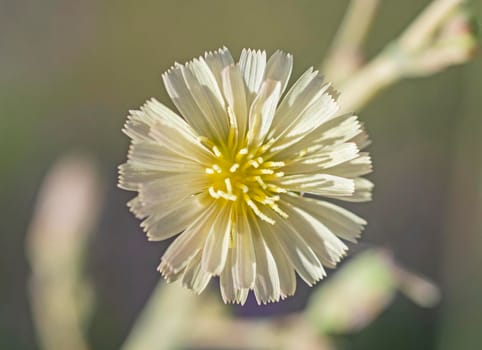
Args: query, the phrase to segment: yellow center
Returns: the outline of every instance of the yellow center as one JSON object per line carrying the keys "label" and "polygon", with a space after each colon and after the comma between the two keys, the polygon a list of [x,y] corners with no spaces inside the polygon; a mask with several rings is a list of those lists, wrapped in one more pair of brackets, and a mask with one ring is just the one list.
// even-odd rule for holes
{"label": "yellow center", "polygon": [[216,160],[210,167],[206,167],[205,171],[209,179],[210,186],[208,190],[210,196],[214,199],[231,201],[239,205],[246,205],[261,219],[273,224],[275,223],[274,219],[263,213],[262,206],[268,206],[282,216],[287,217],[286,213],[281,210],[277,204],[280,198],[279,194],[287,191],[275,184],[284,174],[280,169],[285,166],[285,162],[266,160],[265,152],[270,146],[268,143],[263,146],[253,148],[243,147],[233,154],[223,154],[216,145],[211,147]]}

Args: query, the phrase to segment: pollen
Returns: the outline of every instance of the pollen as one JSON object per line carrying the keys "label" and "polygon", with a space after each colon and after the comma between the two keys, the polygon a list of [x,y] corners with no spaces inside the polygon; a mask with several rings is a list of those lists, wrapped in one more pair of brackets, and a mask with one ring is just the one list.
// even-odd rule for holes
{"label": "pollen", "polygon": [[266,212],[276,213],[285,219],[288,215],[278,206],[279,194],[287,191],[278,185],[280,179],[284,174],[280,169],[286,165],[281,161],[267,160],[272,142],[256,147],[240,147],[237,151],[223,152],[221,147],[213,145],[209,142],[204,141],[204,144],[209,144],[213,154],[214,163],[204,169],[210,185],[207,192],[212,199],[218,201],[229,201],[233,202],[235,210],[252,211],[258,218],[271,224],[275,224],[275,218]]}

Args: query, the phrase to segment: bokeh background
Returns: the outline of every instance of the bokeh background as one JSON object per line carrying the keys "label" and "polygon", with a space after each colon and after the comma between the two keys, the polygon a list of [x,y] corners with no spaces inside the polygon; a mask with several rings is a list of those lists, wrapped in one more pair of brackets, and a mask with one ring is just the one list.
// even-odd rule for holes
{"label": "bokeh background", "polygon": [[[182,62],[224,45],[237,57],[243,47],[262,48],[271,53],[280,48],[293,54],[295,61],[293,76],[298,76],[310,66],[319,66],[347,6],[348,1],[288,0],[245,1],[87,0],[0,0],[0,349],[38,349],[28,296],[28,278],[30,270],[25,249],[26,237],[39,188],[48,170],[60,156],[71,152],[86,154],[95,161],[103,181],[105,198],[89,244],[87,272],[92,276],[95,289],[95,310],[87,333],[92,349],[118,349],[160,277],[155,269],[166,244],[148,242],[125,204],[133,195],[116,188],[117,166],[125,160],[129,140],[120,132],[128,110],[138,108],[147,98],[155,97],[172,107],[161,83],[161,74],[175,61]],[[373,202],[349,207],[369,221],[361,243],[353,249],[353,255],[370,247],[380,246],[389,249],[402,265],[432,280],[441,288],[442,300],[433,308],[421,308],[401,295],[366,329],[334,338],[340,349],[478,349],[482,341],[482,276],[482,155],[482,66],[479,55],[471,62],[428,77],[405,80],[386,90],[359,112],[373,141],[370,147],[375,169],[370,178],[376,184]],[[429,1],[382,1],[365,46],[367,57],[371,57],[404,29]],[[232,308],[238,317],[274,317],[303,309],[312,289],[298,288],[296,296],[274,305],[258,307],[251,296],[246,306]],[[482,18],[482,2],[470,1],[475,16]]]}

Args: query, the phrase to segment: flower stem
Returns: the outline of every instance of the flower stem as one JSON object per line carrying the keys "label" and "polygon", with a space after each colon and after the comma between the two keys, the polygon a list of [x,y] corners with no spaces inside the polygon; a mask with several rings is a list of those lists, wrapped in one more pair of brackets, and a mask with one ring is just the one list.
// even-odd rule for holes
{"label": "flower stem", "polygon": [[[447,49],[441,50],[433,50],[440,44],[439,40],[434,39],[435,34],[446,24],[448,18],[461,4],[463,0],[434,0],[395,41],[388,45],[381,53],[360,69],[352,74],[350,78],[343,83],[340,88],[341,94],[339,101],[343,112],[348,112],[360,109],[383,89],[389,86],[402,78],[409,76],[421,76],[433,73],[454,64],[466,62],[470,55],[469,51],[473,48],[468,45],[454,43],[449,49],[452,54],[447,57]],[[332,70],[331,74],[335,76],[340,75]],[[342,70],[346,68],[342,64],[338,69]],[[461,54],[453,54],[454,50]],[[454,59],[446,59],[451,57]]]}

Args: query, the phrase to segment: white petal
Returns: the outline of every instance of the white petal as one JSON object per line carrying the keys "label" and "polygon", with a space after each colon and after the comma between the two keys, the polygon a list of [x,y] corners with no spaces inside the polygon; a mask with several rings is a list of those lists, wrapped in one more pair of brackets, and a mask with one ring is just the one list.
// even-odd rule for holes
{"label": "white petal", "polygon": [[150,241],[158,241],[167,239],[179,233],[187,227],[200,213],[202,209],[198,202],[192,199],[187,199],[175,204],[168,208],[163,208],[155,207],[151,212],[149,217],[143,221],[141,225],[145,230]]}
{"label": "white petal", "polygon": [[321,147],[321,148],[312,152],[307,151],[307,154],[292,162],[287,166],[283,167],[283,172],[287,175],[293,175],[299,173],[305,173],[322,172],[340,176],[347,177],[343,171],[332,171],[333,168],[349,162],[356,159],[359,154],[359,149],[355,143],[345,143],[338,145]]}
{"label": "white petal", "polygon": [[283,93],[287,85],[292,71],[293,63],[293,56],[278,50],[270,57],[267,63],[265,73],[264,81],[271,80],[280,82],[281,86],[281,94]]}
{"label": "white petal", "polygon": [[280,283],[277,266],[272,254],[265,242],[262,236],[262,232],[257,224],[257,219],[251,215],[250,219],[250,224],[255,225],[252,227],[253,237],[253,244],[255,252],[256,262],[256,277],[254,289],[255,296],[258,304],[265,304],[269,302],[278,301],[281,295]]}
{"label": "white petal", "polygon": [[[184,72],[186,82],[192,89],[195,85],[199,86],[206,87],[210,93],[216,100],[220,106],[224,106],[224,100],[219,86],[217,82],[216,78],[206,62],[202,57],[197,58],[199,59],[194,59],[186,64]],[[193,75],[188,77],[189,72]],[[195,99],[197,98],[193,95]]]}
{"label": "white petal", "polygon": [[223,47],[213,52],[209,52],[205,53],[205,57],[204,58],[208,66],[216,79],[219,86],[222,86],[222,74],[225,69],[230,66],[234,64],[234,61],[231,54],[227,48]]}
{"label": "white petal", "polygon": [[236,285],[235,278],[233,273],[235,268],[233,267],[234,262],[234,258],[232,249],[229,249],[228,255],[225,267],[223,271],[220,276],[220,285],[222,297],[225,303],[238,303],[243,305],[247,298],[249,290],[248,288],[240,288]]}
{"label": "white petal", "polygon": [[186,229],[183,233],[178,236],[171,244],[163,255],[161,263],[158,268],[160,272],[164,274],[168,272],[176,273],[185,268],[187,264],[203,247],[209,229],[209,225],[214,218],[215,212],[211,206],[205,212],[200,214]]}
{"label": "white petal", "polygon": [[206,163],[210,163],[212,160],[212,154],[202,145],[198,139],[188,138],[181,132],[177,128],[173,128],[168,125],[160,123],[157,123],[152,127],[149,135],[163,146],[180,157],[186,157],[201,164]]}
{"label": "white petal", "polygon": [[361,131],[349,141],[354,142],[355,142],[360,150],[366,148],[369,144],[370,146],[371,141],[368,136],[368,135],[365,130],[362,123],[360,123],[360,127]]}
{"label": "white petal", "polygon": [[170,125],[177,128],[190,137],[195,137],[195,132],[182,118],[165,106],[153,98],[143,105],[140,110],[131,110],[123,130],[125,134],[132,138],[133,144],[142,141],[152,141],[152,137],[150,137],[149,132],[152,126],[158,122]]}
{"label": "white petal", "polygon": [[249,293],[249,289],[238,289],[237,294],[237,303],[241,304],[239,305],[244,305],[248,297]]}
{"label": "white petal", "polygon": [[264,76],[266,65],[266,51],[257,51],[249,49],[243,49],[241,53],[239,64],[247,88],[248,94],[248,105],[250,105],[255,96],[258,92],[262,83]]}
{"label": "white petal", "polygon": [[145,218],[148,214],[143,211],[143,204],[138,195],[131,200],[127,203],[127,205],[136,218],[141,219]]}
{"label": "white petal", "polygon": [[200,136],[211,136],[212,133],[204,119],[202,117],[202,113],[192,95],[189,88],[185,83],[182,71],[182,65],[176,65],[166,72],[162,76],[166,90],[176,107],[186,120],[196,131]]}
{"label": "white petal", "polygon": [[281,92],[281,86],[280,82],[271,80],[264,81],[260,90],[253,102],[250,109],[249,114],[248,144],[258,145],[263,141],[269,130],[274,116]]}
{"label": "white petal", "polygon": [[133,166],[130,162],[123,164],[119,166],[119,177],[118,186],[123,189],[127,190],[136,191],[138,190],[140,184],[148,181],[152,181],[162,176],[162,173],[158,171],[144,168],[142,167],[137,167]]}
{"label": "white petal", "polygon": [[183,70],[184,79],[189,87],[191,93],[200,109],[203,113],[205,120],[210,126],[210,128],[219,141],[227,136],[228,128],[228,119],[223,95],[214,75],[203,58],[194,59],[194,60],[187,64]]}
{"label": "white petal", "polygon": [[244,139],[248,125],[248,117],[247,100],[244,81],[240,70],[239,65],[231,65],[224,70],[222,75],[223,89],[224,95],[231,110],[233,111],[235,118],[234,122],[232,126],[237,128],[239,138]]}
{"label": "white petal", "polygon": [[221,293],[224,303],[228,304],[233,303],[236,299],[236,291],[234,279],[233,274],[233,269],[231,259],[232,261],[232,253],[230,248],[229,250],[226,263],[223,271],[220,275],[220,287]]}
{"label": "white petal", "polygon": [[301,112],[296,116],[290,116],[291,123],[285,127],[281,128],[276,122],[274,128],[281,131],[276,134],[277,140],[272,149],[273,152],[286,151],[291,153],[296,152],[305,147],[315,144],[324,144],[319,137],[320,133],[319,129],[324,127],[325,123],[334,116],[339,107],[336,102],[330,94],[325,93],[318,98],[308,107]]}
{"label": "white petal", "polygon": [[184,199],[203,191],[207,186],[207,177],[198,174],[197,176],[187,173],[185,174],[177,174],[166,177],[163,177],[153,181],[144,183],[139,185],[139,196],[145,204],[164,205]]}
{"label": "white petal", "polygon": [[314,145],[321,145],[326,146],[340,144],[348,142],[352,142],[356,143],[359,149],[366,146],[369,142],[364,134],[363,128],[357,117],[353,115],[345,115],[332,118],[322,123],[307,134],[296,136],[284,137],[273,147],[271,151],[277,154],[277,157],[288,158],[295,156],[306,149]]}
{"label": "white petal", "polygon": [[313,73],[311,67],[294,85],[280,104],[273,127],[274,135],[272,136],[278,136],[287,132],[289,128],[293,128],[297,124],[302,123],[301,119],[305,111],[309,109],[311,105],[325,95],[329,87],[329,84],[325,83],[322,76],[316,71]]}
{"label": "white petal", "polygon": [[[126,204],[135,215],[137,219],[143,219],[147,217],[157,210],[158,210],[159,207],[162,207],[162,205],[156,205],[150,204],[148,205],[142,201],[142,197],[138,196],[133,199]],[[170,203],[170,207],[174,205],[178,205],[180,202],[184,202],[185,201],[182,201],[178,202]]]}
{"label": "white petal", "polygon": [[262,236],[266,238],[265,239],[267,246],[271,253],[276,264],[279,278],[280,290],[280,295],[282,299],[294,295],[296,288],[296,277],[294,268],[287,258],[280,245],[277,239],[272,238],[272,232],[264,231]]}
{"label": "white petal", "polygon": [[[264,225],[266,230],[268,230],[272,232],[271,239],[277,239],[283,251],[302,279],[310,286],[320,280],[325,274],[324,270],[315,254],[298,232],[285,220],[278,220],[275,226]],[[269,235],[264,236],[268,239]]]}
{"label": "white petal", "polygon": [[[318,74],[318,71],[313,71],[313,67],[309,67],[298,79],[289,90],[281,103],[278,111],[282,114],[286,113],[286,111],[292,109],[296,102],[302,102],[299,98],[303,96],[306,88],[311,82],[312,84],[313,79],[317,77],[317,85],[320,89],[324,85],[322,76]],[[298,110],[303,107],[299,104]],[[310,100],[309,96],[307,102],[309,102]]]}
{"label": "white petal", "polygon": [[263,242],[260,246],[256,246],[256,258],[258,263],[257,268],[257,274],[255,284],[253,290],[258,304],[265,304],[269,302],[274,302],[279,301],[281,295],[280,284],[276,263],[269,250]]}
{"label": "white petal", "polygon": [[337,176],[341,176],[346,177],[353,178],[365,175],[372,171],[372,165],[371,158],[367,152],[361,152],[357,158],[351,160],[326,170],[327,173]]}
{"label": "white petal", "polygon": [[364,219],[359,217],[353,213],[343,208],[328,202],[320,200],[316,200],[308,198],[289,196],[284,196],[283,200],[287,201],[295,207],[299,208],[306,212],[321,222],[326,226],[337,236],[352,242],[356,242],[356,240],[360,235],[364,227],[367,223]]}
{"label": "white petal", "polygon": [[366,179],[362,178],[355,178],[354,180],[355,186],[355,190],[352,196],[348,197],[332,197],[339,199],[352,202],[364,202],[372,200],[372,191],[374,186],[372,182]]}
{"label": "white petal", "polygon": [[290,225],[296,229],[306,242],[312,249],[322,264],[333,269],[336,265],[345,254],[348,248],[341,240],[337,238],[321,220],[318,220],[311,216],[306,212],[297,207],[291,208],[288,205],[285,209],[290,218]]}
{"label": "white petal", "polygon": [[245,210],[242,210],[237,220],[236,231],[235,233],[236,237],[235,247],[233,248],[234,252],[234,276],[236,284],[239,288],[252,288],[255,280],[256,270],[256,265],[254,249],[252,239],[253,233],[250,228]]}
{"label": "white petal", "polygon": [[178,64],[163,74],[163,78],[166,89],[169,95],[177,108],[188,122],[196,131],[199,135],[209,137],[216,139],[220,138],[223,133],[227,131],[227,117],[225,113],[223,98],[218,85],[216,79],[203,59],[199,59],[185,66]]}
{"label": "white petal", "polygon": [[355,190],[354,180],[326,174],[309,174],[305,175],[292,175],[281,178],[280,185],[290,191],[311,193],[323,196],[332,197],[336,196],[342,198],[348,198],[352,196]]}
{"label": "white petal", "polygon": [[343,144],[328,146],[322,148],[318,151],[311,153],[309,158],[311,162],[315,162],[319,164],[323,169],[327,169],[348,161],[355,159],[359,155],[359,150],[356,144],[351,142],[343,143]]}
{"label": "white petal", "polygon": [[158,266],[157,270],[161,273],[167,283],[171,283],[175,281],[176,281],[183,276],[184,272],[185,269],[183,268],[179,270],[175,271],[171,269],[170,268],[170,267],[162,263]]}
{"label": "white petal", "polygon": [[186,134],[186,137],[195,139],[197,136],[197,134],[187,122],[174,112],[164,105],[152,97],[141,109],[144,114],[143,118],[148,118],[151,120],[150,125],[154,125],[158,120],[162,123],[178,129],[183,133]]}
{"label": "white petal", "polygon": [[353,183],[354,187],[354,191],[351,195],[347,195],[342,193],[334,193],[336,192],[321,194],[322,193],[309,192],[317,195],[322,195],[322,196],[336,199],[351,202],[364,202],[372,200],[372,191],[374,186],[372,182],[364,178],[358,177],[359,178],[350,179]]}
{"label": "white petal", "polygon": [[199,295],[206,287],[211,279],[212,275],[204,271],[201,267],[201,252],[198,252],[191,260],[188,265],[187,265],[182,278],[182,285],[187,288],[192,290]]}
{"label": "white petal", "polygon": [[128,119],[125,124],[122,130],[125,134],[131,138],[133,143],[152,140],[149,134],[151,124],[149,120],[145,120],[144,115],[138,116],[139,111],[131,111],[131,113],[128,117]]}
{"label": "white petal", "polygon": [[222,205],[217,202],[216,209],[216,218],[209,223],[209,232],[203,249],[202,262],[202,266],[204,270],[214,275],[219,275],[223,270],[227,257],[232,228],[231,215],[231,204],[226,204]]}
{"label": "white petal", "polygon": [[294,136],[306,134],[314,130],[331,118],[333,118],[340,107],[337,103],[335,96],[329,88],[327,91],[317,98],[315,98],[312,102],[287,129],[286,137],[294,137]]}
{"label": "white petal", "polygon": [[[202,173],[204,170],[200,160],[191,158],[187,155],[180,155],[173,152],[165,146],[158,143],[150,142],[141,142],[130,145],[128,154],[129,164],[131,168],[130,170],[137,169],[140,171],[145,170],[151,170],[159,172],[165,172],[169,173],[176,172],[181,172]],[[124,174],[128,169],[124,169]],[[205,154],[202,159],[206,158]]]}
{"label": "white petal", "polygon": [[327,145],[330,144],[340,144],[351,140],[362,134],[363,134],[363,128],[356,115],[344,115],[332,119],[320,127],[317,131],[319,137],[317,141]]}
{"label": "white petal", "polygon": [[292,69],[292,65],[293,61],[292,56],[281,51],[278,51],[271,56],[267,64],[263,81],[251,106],[249,114],[249,124],[248,143],[260,144],[268,133],[275,115],[276,108],[280,99],[281,95],[285,89],[289,79]]}

